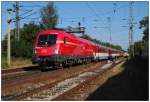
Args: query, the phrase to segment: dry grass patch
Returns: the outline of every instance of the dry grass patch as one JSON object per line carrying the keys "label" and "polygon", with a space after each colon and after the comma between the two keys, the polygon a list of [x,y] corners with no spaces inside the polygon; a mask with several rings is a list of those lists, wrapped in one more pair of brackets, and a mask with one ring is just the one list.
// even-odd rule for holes
{"label": "dry grass patch", "polygon": [[24,67],[30,65],[32,65],[31,59],[25,58],[20,58],[22,57],[18,58],[13,58],[15,57],[11,58],[11,63],[10,67],[8,67],[7,62],[7,58],[6,57],[2,57],[1,61],[2,65],[1,63],[1,69],[6,69],[15,68]]}

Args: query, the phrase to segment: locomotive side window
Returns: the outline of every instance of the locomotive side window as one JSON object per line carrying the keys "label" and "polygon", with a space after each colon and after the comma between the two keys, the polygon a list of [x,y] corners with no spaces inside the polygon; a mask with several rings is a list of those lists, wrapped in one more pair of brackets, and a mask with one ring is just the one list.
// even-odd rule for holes
{"label": "locomotive side window", "polygon": [[64,37],[64,44],[66,44],[67,37]]}
{"label": "locomotive side window", "polygon": [[50,46],[56,44],[57,35],[53,35],[52,34],[48,35],[40,35],[38,41],[38,45],[39,47],[46,46]]}

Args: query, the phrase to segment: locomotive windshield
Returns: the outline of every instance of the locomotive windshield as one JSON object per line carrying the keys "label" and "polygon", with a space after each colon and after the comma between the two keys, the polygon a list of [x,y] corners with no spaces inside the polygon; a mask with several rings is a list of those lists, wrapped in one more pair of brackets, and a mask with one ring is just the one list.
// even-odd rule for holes
{"label": "locomotive windshield", "polygon": [[56,44],[56,41],[57,35],[54,35],[51,34],[47,35],[40,35],[38,41],[38,47],[46,46],[50,46]]}

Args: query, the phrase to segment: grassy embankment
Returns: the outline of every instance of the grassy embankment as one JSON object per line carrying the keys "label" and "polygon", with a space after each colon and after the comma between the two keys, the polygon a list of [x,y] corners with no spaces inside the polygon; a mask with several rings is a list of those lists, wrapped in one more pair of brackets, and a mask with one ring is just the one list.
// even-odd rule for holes
{"label": "grassy embankment", "polygon": [[22,67],[27,65],[31,65],[32,64],[31,59],[27,58],[23,58],[19,57],[21,58],[16,58],[12,57],[11,59],[11,63],[10,67],[8,67],[7,62],[7,57],[6,56],[2,56],[1,59],[1,69],[3,70],[4,69],[17,68]]}

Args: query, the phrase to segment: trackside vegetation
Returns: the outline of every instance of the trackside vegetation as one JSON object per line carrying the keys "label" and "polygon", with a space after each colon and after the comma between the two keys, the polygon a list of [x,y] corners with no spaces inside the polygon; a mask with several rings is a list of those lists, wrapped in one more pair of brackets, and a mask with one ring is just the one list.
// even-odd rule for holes
{"label": "trackside vegetation", "polygon": [[140,27],[138,28],[143,29],[143,34],[142,32],[143,36],[142,40],[138,41],[134,43],[134,50],[136,55],[138,53],[139,54],[142,50],[147,48],[148,50],[149,46],[149,16],[145,16],[140,22],[139,21]]}

